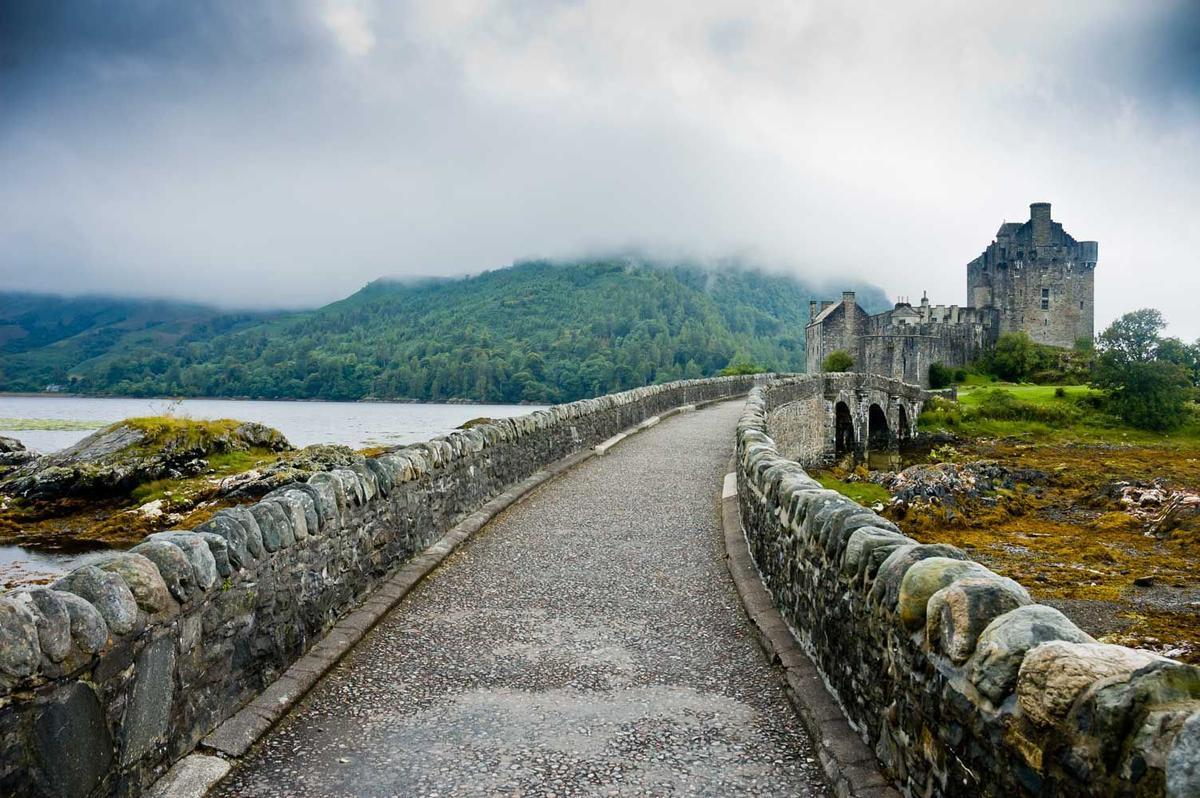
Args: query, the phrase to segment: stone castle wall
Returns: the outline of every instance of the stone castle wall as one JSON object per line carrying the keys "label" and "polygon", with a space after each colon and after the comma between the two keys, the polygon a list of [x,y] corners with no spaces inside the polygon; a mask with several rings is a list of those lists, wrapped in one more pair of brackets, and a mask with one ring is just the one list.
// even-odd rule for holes
{"label": "stone castle wall", "polygon": [[[965,366],[975,361],[995,343],[997,332],[997,312],[993,309],[953,308],[954,311],[970,311],[958,314],[959,320],[909,321],[900,324],[894,311],[869,316],[856,305],[844,304],[826,319],[806,327],[806,370],[810,373],[821,373],[823,360],[833,351],[845,351],[853,358],[855,371],[877,374],[914,385],[929,386],[929,367],[936,362],[951,368]],[[921,308],[928,315],[929,308]]]}
{"label": "stone castle wall", "polygon": [[[1078,261],[1048,257],[1040,260],[989,265],[974,261],[968,268],[969,297],[986,296],[998,311],[998,334],[1025,331],[1035,342],[1066,348],[1072,347],[1080,338],[1091,340],[1094,336],[1094,269],[1082,266]],[[1043,290],[1049,292],[1043,309]]]}
{"label": "stone castle wall", "polygon": [[730,377],[678,382],[572,403],[458,432],[368,460],[364,467],[331,471],[275,491],[256,504],[225,510],[195,530],[154,534],[133,549],[80,568],[47,588],[19,589],[0,595],[0,795],[74,797],[137,794],[227,717],[256,696],[388,575],[490,499],[549,465],[672,407],[746,394],[755,377]]}
{"label": "stone castle wall", "polygon": [[[753,390],[737,429],[738,498],[743,529],[765,586],[852,724],[875,751],[889,776],[908,796],[1200,796],[1200,669],[1135,650],[1097,643],[1053,608],[1036,604],[1021,585],[993,573],[950,545],[919,545],[890,522],[816,482],[775,444],[775,423],[792,403],[811,408],[828,392],[826,381],[847,375],[816,375],[777,381]],[[815,456],[816,434],[809,438],[807,456]]]}

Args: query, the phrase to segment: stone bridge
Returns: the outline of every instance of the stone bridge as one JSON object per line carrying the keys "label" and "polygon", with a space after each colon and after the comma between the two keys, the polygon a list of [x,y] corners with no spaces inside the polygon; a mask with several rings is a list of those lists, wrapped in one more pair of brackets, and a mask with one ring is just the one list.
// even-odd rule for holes
{"label": "stone bridge", "polygon": [[933,394],[918,387],[882,376],[854,373],[824,374],[820,378],[788,377],[774,381],[770,421],[773,435],[785,455],[806,465],[827,464],[848,456],[864,461],[871,453],[891,450],[915,436],[917,419],[925,401]]}
{"label": "stone bridge", "polygon": [[49,586],[0,595],[0,795],[35,796],[754,795],[875,796],[1198,795],[1200,780],[1200,670],[1094,640],[952,546],[918,545],[886,520],[815,483],[802,468],[849,451],[909,435],[926,393],[880,377],[845,375],[701,379],[630,391],[485,425],[399,450],[280,489],[256,504],[224,510],[194,530],[155,535],[130,551],[96,560]]}

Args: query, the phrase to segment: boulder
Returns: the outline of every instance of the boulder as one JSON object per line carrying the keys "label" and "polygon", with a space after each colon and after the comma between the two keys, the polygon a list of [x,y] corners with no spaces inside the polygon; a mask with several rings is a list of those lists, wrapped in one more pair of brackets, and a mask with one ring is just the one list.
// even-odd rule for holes
{"label": "boulder", "polygon": [[6,597],[24,604],[35,617],[39,643],[42,651],[51,662],[61,662],[70,654],[72,641],[70,617],[65,602],[60,598],[61,594],[43,587],[22,588],[9,592]]}
{"label": "boulder", "polygon": [[[226,567],[232,570],[239,570],[248,566],[254,561],[247,547],[247,533],[242,524],[230,516],[218,513],[208,520],[196,526],[193,531],[209,540],[206,536],[214,535],[224,540]],[[218,572],[221,573],[221,566],[218,562]],[[210,541],[210,550],[214,549]],[[217,556],[214,550],[214,559]]]}
{"label": "boulder", "polygon": [[201,538],[207,545],[215,563],[218,577],[223,578],[231,576],[233,572],[228,543],[223,536],[210,532],[205,532],[193,530],[193,534]]}
{"label": "boulder", "polygon": [[957,664],[965,662],[974,651],[979,635],[996,618],[1018,607],[1033,603],[1027,591],[1015,581],[994,575],[985,577],[961,579],[939,590],[931,596],[927,607],[926,630],[926,644],[931,651],[940,651]]}
{"label": "boulder", "polygon": [[203,538],[188,531],[176,531],[152,533],[147,539],[162,541],[177,546],[184,554],[192,569],[195,585],[202,591],[207,591],[213,587],[217,580],[216,564],[208,544]]}
{"label": "boulder", "polygon": [[92,604],[102,616],[109,631],[117,635],[129,634],[138,628],[139,622],[137,603],[130,589],[120,576],[91,565],[84,565],[55,582],[51,587],[65,592],[74,593]]}
{"label": "boulder", "polygon": [[930,557],[915,563],[906,571],[901,583],[897,606],[897,610],[902,624],[909,630],[924,629],[929,601],[933,594],[958,580],[970,578],[987,579],[995,576],[989,569],[973,561],[942,557]]}
{"label": "boulder", "polygon": [[188,558],[180,548],[172,543],[163,540],[147,539],[131,549],[129,553],[140,555],[153,562],[171,595],[182,604],[190,600],[196,588],[195,576]]}
{"label": "boulder", "polygon": [[106,621],[98,609],[91,603],[75,593],[52,590],[55,598],[62,603],[68,613],[72,641],[84,654],[94,654],[100,652],[108,642],[109,632]]}
{"label": "boulder", "polygon": [[246,506],[240,505],[218,511],[213,517],[228,516],[241,525],[246,534],[246,549],[250,556],[256,560],[262,558],[266,550],[261,529],[256,519]]}
{"label": "boulder", "polygon": [[0,598],[0,674],[17,679],[28,677],[36,673],[40,660],[41,649],[38,636],[36,617],[25,604],[6,595]]}
{"label": "boulder", "polygon": [[1129,675],[1159,658],[1149,653],[1120,646],[1095,643],[1077,643],[1055,640],[1038,645],[1027,653],[1020,667],[1017,683],[1018,704],[1025,716],[1038,725],[1049,726],[1064,720],[1076,699],[1089,687],[1099,680],[1119,675]]}
{"label": "boulder", "polygon": [[928,558],[939,557],[966,561],[967,557],[961,550],[946,544],[916,544],[897,547],[879,566],[868,597],[871,603],[888,611],[894,611],[899,600],[902,581],[906,572],[916,563]]}
{"label": "boulder", "polygon": [[177,603],[172,597],[165,582],[154,563],[146,557],[137,553],[129,552],[114,555],[94,564],[99,568],[119,575],[129,588],[139,608],[151,615],[177,608]]}
{"label": "boulder", "polygon": [[1043,643],[1057,640],[1079,643],[1096,643],[1094,639],[1079,629],[1058,610],[1045,605],[1031,604],[1022,606],[1000,616],[990,623],[979,636],[975,651],[966,664],[967,677],[979,690],[995,704],[999,704],[1015,689],[1020,668],[1027,651]]}

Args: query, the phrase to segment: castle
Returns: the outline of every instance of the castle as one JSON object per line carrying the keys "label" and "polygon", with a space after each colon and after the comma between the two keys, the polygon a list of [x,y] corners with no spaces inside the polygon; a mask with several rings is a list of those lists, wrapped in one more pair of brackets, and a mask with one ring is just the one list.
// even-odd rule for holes
{"label": "castle", "polygon": [[854,292],[843,292],[842,301],[810,301],[810,321],[806,329],[806,363],[809,373],[819,372],[823,361],[832,351],[845,351],[854,359],[854,371],[879,374],[926,387],[929,381],[929,367],[935,363],[957,368],[973,362],[1005,333],[1023,331],[1038,343],[1067,348],[1094,335],[1094,273],[1099,249],[1096,241],[1077,241],[1052,219],[1050,203],[1032,203],[1028,222],[1001,224],[994,241],[966,267],[968,306],[931,305],[925,296],[917,307],[902,300],[891,310],[871,316],[857,304]]}

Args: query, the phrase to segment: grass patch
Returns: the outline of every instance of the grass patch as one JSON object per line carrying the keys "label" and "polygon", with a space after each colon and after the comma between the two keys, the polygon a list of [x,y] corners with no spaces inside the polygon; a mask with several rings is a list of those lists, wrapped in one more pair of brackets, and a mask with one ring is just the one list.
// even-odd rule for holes
{"label": "grass patch", "polygon": [[868,482],[848,482],[837,478],[829,474],[818,474],[813,476],[826,489],[834,490],[862,505],[868,506],[880,503],[886,504],[891,497],[888,491],[881,486]]}
{"label": "grass patch", "polygon": [[213,473],[180,479],[162,479],[143,483],[132,490],[130,494],[131,501],[139,505],[160,499],[169,498],[175,503],[191,503],[211,492],[213,480],[259,467],[279,459],[281,454],[263,449],[229,451],[215,454],[206,458]]}
{"label": "grass patch", "polygon": [[16,418],[0,418],[0,431],[30,431],[34,430],[47,431],[82,431],[98,429],[105,426],[105,422],[67,419]]}
{"label": "grass patch", "polygon": [[1122,444],[1164,446],[1176,448],[1200,448],[1200,407],[1191,405],[1189,421],[1171,433],[1158,433],[1132,427],[1104,409],[1104,393],[1085,385],[1060,386],[1004,383],[988,383],[960,389],[958,403],[936,398],[927,403],[919,420],[922,432],[950,431],[966,437],[983,438],[1022,438],[1044,443]]}

